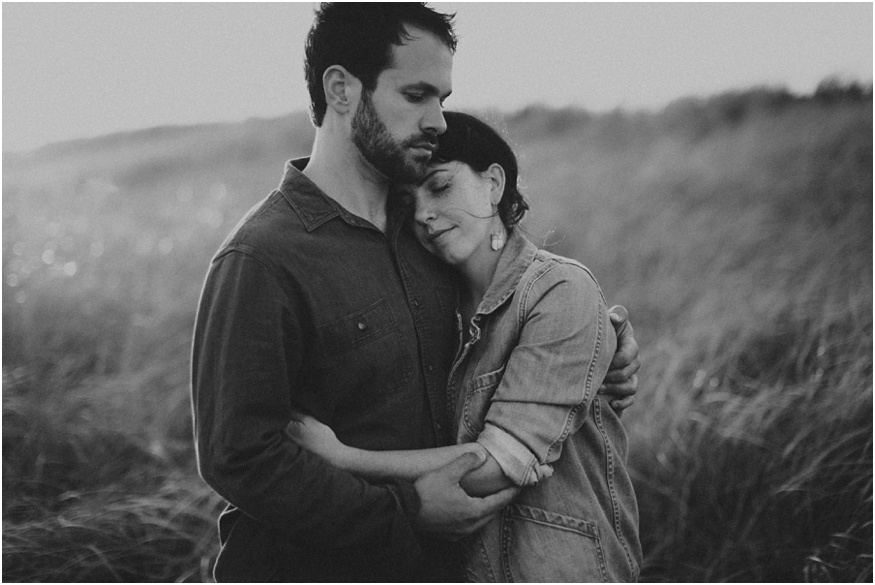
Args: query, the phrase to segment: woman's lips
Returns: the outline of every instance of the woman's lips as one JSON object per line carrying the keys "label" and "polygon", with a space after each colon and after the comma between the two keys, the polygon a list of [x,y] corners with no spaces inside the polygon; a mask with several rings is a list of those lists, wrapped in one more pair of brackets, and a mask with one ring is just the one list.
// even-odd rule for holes
{"label": "woman's lips", "polygon": [[438,238],[444,234],[455,228],[452,227],[433,231],[428,233],[427,239],[431,244]]}

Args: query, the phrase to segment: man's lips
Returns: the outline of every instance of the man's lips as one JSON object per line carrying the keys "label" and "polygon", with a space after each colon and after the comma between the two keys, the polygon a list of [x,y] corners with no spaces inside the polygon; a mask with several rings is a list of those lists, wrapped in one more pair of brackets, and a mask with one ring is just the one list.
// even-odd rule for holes
{"label": "man's lips", "polygon": [[430,154],[433,154],[437,147],[437,143],[427,142],[418,142],[410,144],[410,148],[418,149],[426,151]]}

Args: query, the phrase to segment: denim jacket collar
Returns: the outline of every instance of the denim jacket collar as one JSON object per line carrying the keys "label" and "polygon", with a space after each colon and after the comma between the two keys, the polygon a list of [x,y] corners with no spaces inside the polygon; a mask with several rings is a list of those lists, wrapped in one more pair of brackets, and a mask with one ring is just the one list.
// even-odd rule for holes
{"label": "denim jacket collar", "polygon": [[523,275],[533,260],[537,251],[537,247],[524,237],[518,228],[514,227],[508,231],[508,239],[501,252],[495,274],[477,310],[477,314],[489,314],[503,304],[515,291]]}
{"label": "denim jacket collar", "polygon": [[[332,198],[326,194],[308,177],[302,172],[309,162],[309,156],[286,161],[284,175],[278,189],[300,218],[306,230],[312,232],[331,219],[339,217],[352,226],[373,229],[377,229],[374,225],[350,212]],[[397,226],[401,211],[394,205],[390,205],[388,212],[390,219],[390,225]]]}

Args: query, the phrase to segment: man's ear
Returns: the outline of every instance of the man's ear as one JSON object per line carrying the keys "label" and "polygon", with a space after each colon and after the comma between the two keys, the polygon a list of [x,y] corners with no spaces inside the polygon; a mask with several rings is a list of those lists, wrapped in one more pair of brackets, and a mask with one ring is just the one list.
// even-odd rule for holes
{"label": "man's ear", "polygon": [[361,83],[357,78],[340,65],[334,65],[327,68],[322,79],[327,107],[342,115],[354,110],[360,95]]}
{"label": "man's ear", "polygon": [[496,206],[500,202],[504,192],[505,182],[506,178],[504,169],[498,163],[494,163],[485,171],[484,175],[490,182],[490,196],[492,204]]}

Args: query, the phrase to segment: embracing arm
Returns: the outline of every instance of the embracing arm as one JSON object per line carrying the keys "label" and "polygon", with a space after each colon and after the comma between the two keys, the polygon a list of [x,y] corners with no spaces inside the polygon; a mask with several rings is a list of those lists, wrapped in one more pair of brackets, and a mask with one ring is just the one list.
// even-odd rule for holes
{"label": "embracing arm", "polygon": [[294,412],[285,432],[293,441],[323,458],[336,467],[362,477],[376,480],[395,478],[413,482],[423,475],[442,467],[466,453],[475,453],[481,460],[486,454],[485,448],[475,443],[419,450],[373,451],[356,448],[343,444],[336,436],[333,430],[313,417],[304,413]]}
{"label": "embracing arm", "polygon": [[394,451],[372,451],[355,448],[343,444],[329,427],[308,414],[295,412],[286,428],[286,433],[293,441],[339,468],[362,477],[374,479],[397,478],[414,482],[429,473],[444,467],[468,453],[474,454],[482,464],[469,471],[459,479],[460,486],[468,495],[480,498],[498,493],[515,486],[503,473],[495,460],[482,445],[476,442],[430,449]]}
{"label": "embracing arm", "polygon": [[506,506],[518,492],[518,488],[506,479],[494,460],[483,447],[476,443],[421,450],[393,451],[371,451],[354,448],[341,443],[332,430],[312,416],[295,411],[286,428],[286,434],[292,441],[336,467],[359,476],[380,479],[391,477],[412,481],[421,503],[416,524],[421,531],[434,533],[451,540],[455,540],[478,530],[487,524],[497,512]]}

